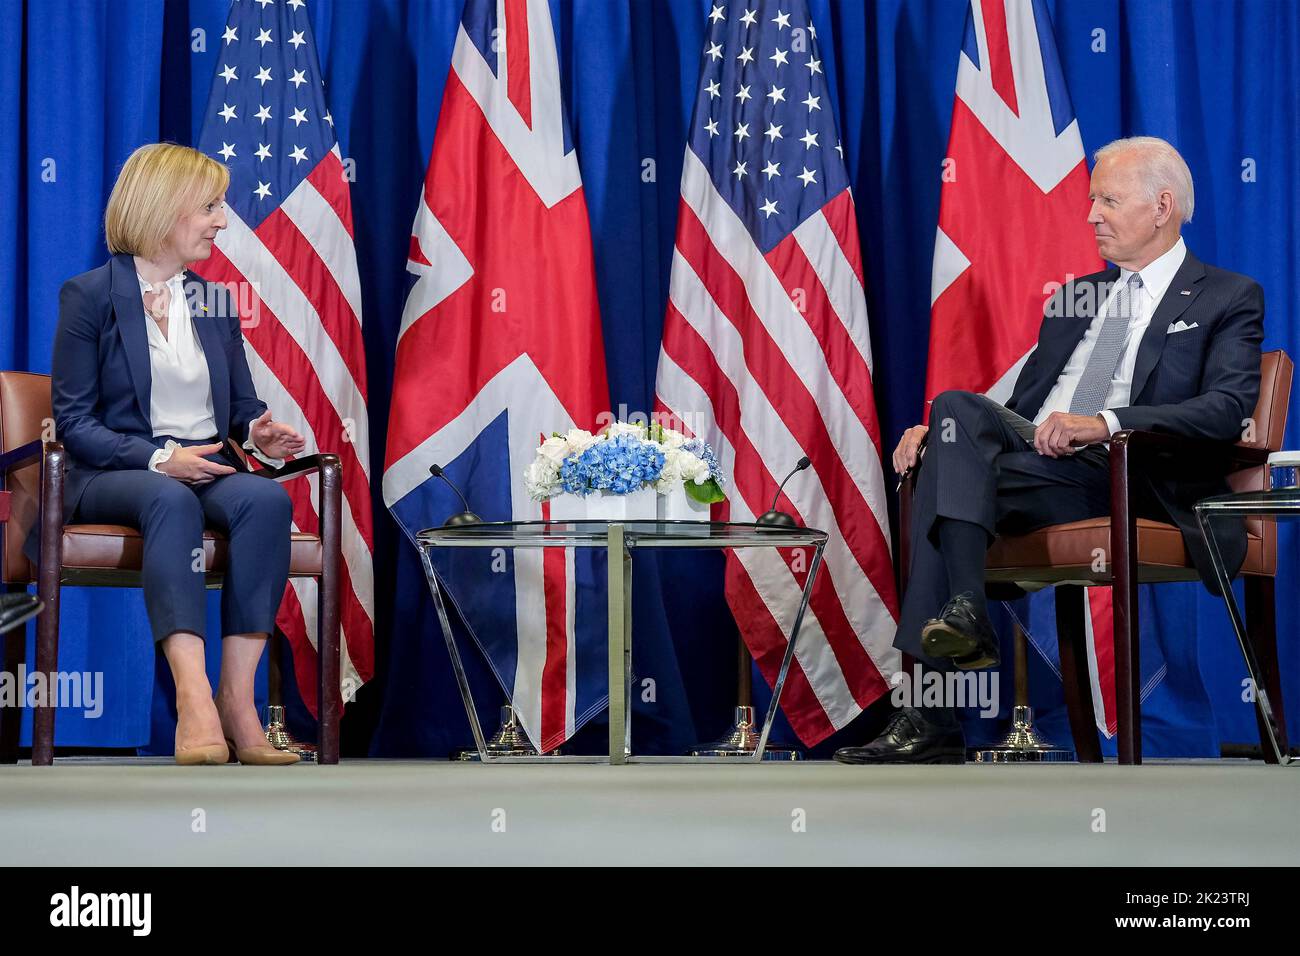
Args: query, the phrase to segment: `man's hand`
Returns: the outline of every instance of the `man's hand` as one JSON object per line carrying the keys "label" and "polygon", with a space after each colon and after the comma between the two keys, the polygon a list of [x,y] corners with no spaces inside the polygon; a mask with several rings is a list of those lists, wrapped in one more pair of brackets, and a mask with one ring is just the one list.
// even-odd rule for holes
{"label": "man's hand", "polygon": [[1053,413],[1035,430],[1034,445],[1039,454],[1055,458],[1073,454],[1079,447],[1108,439],[1110,434],[1108,425],[1100,415],[1092,416],[1076,415],[1058,411]]}
{"label": "man's hand", "polygon": [[222,443],[213,443],[208,445],[184,446],[176,447],[168,459],[157,464],[157,471],[191,485],[203,485],[223,475],[234,473],[236,469],[230,466],[208,461],[203,456],[217,453],[223,448]]}
{"label": "man's hand", "polygon": [[901,476],[917,464],[922,443],[928,431],[928,426],[918,425],[906,430],[903,434],[898,445],[893,454],[892,460],[895,473]]}
{"label": "man's hand", "polygon": [[302,452],[306,446],[304,437],[288,424],[273,422],[269,409],[249,425],[249,437],[260,452],[268,458],[279,459]]}

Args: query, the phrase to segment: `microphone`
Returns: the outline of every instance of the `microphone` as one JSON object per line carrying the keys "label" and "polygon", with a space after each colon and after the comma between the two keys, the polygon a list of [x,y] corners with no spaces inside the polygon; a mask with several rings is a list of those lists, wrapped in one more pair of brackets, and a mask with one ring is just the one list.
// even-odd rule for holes
{"label": "microphone", "polygon": [[797,473],[810,467],[812,461],[805,455],[798,462],[792,470],[787,474],[778,487],[771,508],[757,519],[756,524],[768,527],[791,528],[797,527],[795,519],[788,513],[776,510],[776,504],[786,483]]}
{"label": "microphone", "polygon": [[482,523],[482,519],[470,510],[467,500],[458,488],[445,473],[440,465],[434,463],[428,470],[433,477],[442,479],[457,495],[464,506],[464,511],[452,515],[444,521],[443,527],[457,527]]}

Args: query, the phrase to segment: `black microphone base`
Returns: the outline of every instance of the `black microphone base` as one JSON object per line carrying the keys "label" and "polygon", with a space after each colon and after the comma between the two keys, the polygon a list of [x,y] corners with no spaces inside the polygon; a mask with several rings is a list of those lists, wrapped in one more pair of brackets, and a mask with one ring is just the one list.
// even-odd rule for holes
{"label": "black microphone base", "polygon": [[444,521],[443,527],[457,527],[480,524],[482,523],[482,519],[474,513],[469,511],[464,511],[453,515]]}
{"label": "black microphone base", "polygon": [[798,526],[795,520],[790,514],[775,510],[770,510],[757,518],[756,524],[760,526],[779,528],[796,528]]}

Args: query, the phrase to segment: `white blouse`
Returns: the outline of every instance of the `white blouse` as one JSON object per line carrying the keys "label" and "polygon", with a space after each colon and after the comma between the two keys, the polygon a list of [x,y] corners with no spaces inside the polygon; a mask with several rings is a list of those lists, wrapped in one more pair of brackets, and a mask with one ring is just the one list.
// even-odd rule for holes
{"label": "white blouse", "polygon": [[[156,320],[145,309],[151,376],[150,422],[154,436],[167,435],[177,439],[196,440],[217,435],[209,369],[184,293],[184,276],[179,272],[165,282],[171,293],[165,336]],[[149,470],[157,472],[159,464],[168,460],[179,443],[169,440],[165,447],[155,452],[148,463]],[[250,439],[242,446],[271,467],[283,467],[284,460],[268,458],[257,449]],[[137,274],[142,295],[159,290],[160,286],[149,283]]]}

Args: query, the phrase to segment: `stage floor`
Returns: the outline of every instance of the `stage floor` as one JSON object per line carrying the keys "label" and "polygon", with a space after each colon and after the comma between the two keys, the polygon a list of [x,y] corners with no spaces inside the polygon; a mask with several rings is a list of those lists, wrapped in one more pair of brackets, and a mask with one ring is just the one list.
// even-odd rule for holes
{"label": "stage floor", "polygon": [[483,766],[442,762],[359,760],[328,768],[175,767],[169,761],[73,758],[50,767],[0,766],[0,856],[8,865],[361,864],[764,864],[1295,865],[1300,863],[1300,769],[1230,761],[1154,761],[1142,767],[1076,766],[847,767],[829,763],[750,766]]}

